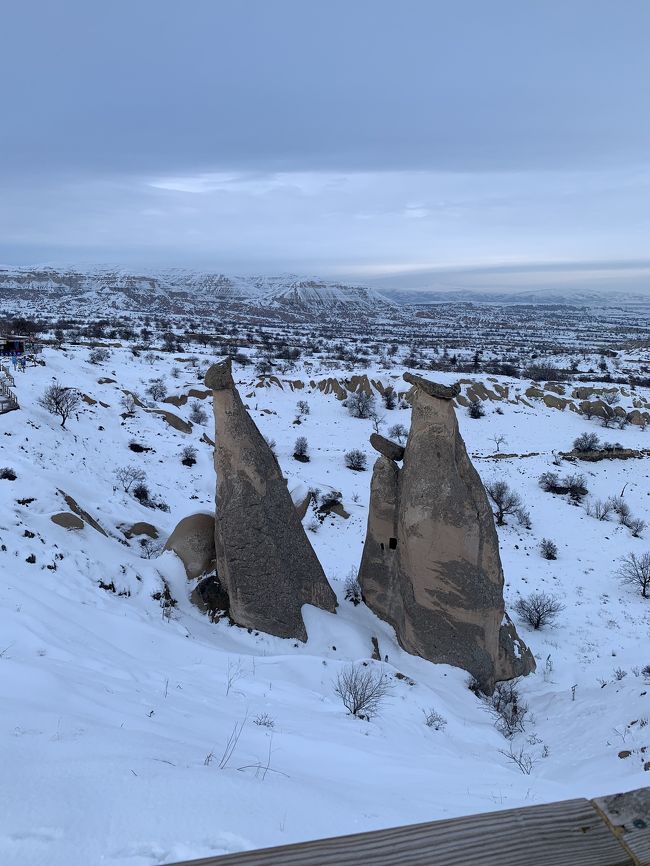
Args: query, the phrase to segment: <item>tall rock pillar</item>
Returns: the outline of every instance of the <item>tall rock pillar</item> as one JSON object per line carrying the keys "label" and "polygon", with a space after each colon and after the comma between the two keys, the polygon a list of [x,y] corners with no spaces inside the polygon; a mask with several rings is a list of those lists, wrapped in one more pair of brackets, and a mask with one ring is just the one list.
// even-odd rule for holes
{"label": "tall rock pillar", "polygon": [[336,611],[336,597],[311,546],[297,514],[275,456],[246,410],[233,381],[230,359],[210,367],[204,382],[212,390],[216,432],[214,461],[217,477],[215,539],[217,575],[228,594],[231,618],[238,624],[282,637],[308,639],[301,611],[302,605],[310,604],[330,612]]}
{"label": "tall rock pillar", "polygon": [[402,648],[435,662],[455,665],[472,673],[485,691],[492,692],[495,682],[531,672],[535,667],[534,659],[504,612],[503,575],[494,520],[483,484],[470,460],[458,428],[453,399],[459,391],[408,373],[403,376],[412,386],[412,422],[401,469],[390,455],[390,449],[376,437],[373,444],[381,454],[374,465],[367,535],[358,579],[367,604],[381,617],[393,625]]}

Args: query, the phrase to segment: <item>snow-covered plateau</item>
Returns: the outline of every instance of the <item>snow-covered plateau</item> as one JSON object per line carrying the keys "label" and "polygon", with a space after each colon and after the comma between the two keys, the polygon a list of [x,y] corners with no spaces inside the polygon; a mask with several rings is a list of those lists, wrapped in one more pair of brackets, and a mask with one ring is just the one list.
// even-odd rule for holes
{"label": "snow-covered plateau", "polygon": [[[348,379],[351,366],[314,355],[268,377],[236,362],[235,379],[252,418],[274,447],[291,491],[340,490],[344,515],[307,512],[303,524],[340,603],[336,615],[306,607],[307,643],[280,639],[207,618],[189,599],[196,581],[187,581],[181,560],[161,547],[181,517],[214,509],[213,418],[201,377],[215,357],[214,348],[194,344],[190,351],[140,352],[115,344],[91,364],[89,346],[47,344],[38,364],[14,375],[20,409],[0,416],[0,522],[0,862],[5,866],[141,866],[576,797],[600,795],[650,785],[650,599],[616,577],[623,556],[650,551],[650,529],[636,535],[612,513],[602,521],[593,516],[596,501],[623,496],[633,516],[647,519],[650,496],[649,456],[576,463],[560,457],[580,434],[591,431],[642,452],[650,443],[644,424],[602,431],[596,420],[526,393],[531,381],[484,374],[423,373],[449,385],[460,378],[502,388],[497,399],[484,399],[485,416],[474,420],[461,405],[457,410],[462,436],[484,483],[505,479],[530,513],[528,528],[510,515],[499,531],[507,607],[537,661],[537,671],[517,684],[528,711],[523,726],[508,739],[498,728],[487,701],[469,690],[464,670],[430,663],[401,650],[390,627],[368,609],[345,598],[345,581],[359,566],[368,513],[373,420],[354,418],[323,379]],[[387,673],[391,687],[377,715],[368,721],[348,715],[333,685],[346,663],[366,661]],[[535,591],[555,596],[563,608],[553,623],[535,631],[513,612],[516,600]],[[352,372],[404,391],[402,350],[387,358],[361,357]],[[80,390],[82,402],[63,427],[38,401],[53,382]],[[537,479],[547,471],[583,474],[589,494],[578,500],[543,490]],[[150,499],[142,503],[120,485],[115,470],[131,466],[144,471]],[[381,431],[409,423],[409,407],[386,410],[377,392]],[[155,400],[146,392],[153,378],[163,379],[168,398],[200,392],[185,402]],[[51,516],[72,510],[85,513],[81,530],[56,525]],[[346,469],[344,454],[354,447],[368,454],[366,471]],[[630,412],[650,391],[621,389],[620,406]],[[309,463],[292,458],[297,435],[308,439]],[[157,538],[126,534],[139,521],[155,526]],[[543,537],[557,544],[557,560],[546,560],[539,552]],[[189,444],[196,449],[196,463],[184,466],[180,456]],[[373,636],[378,640],[382,661],[371,661]],[[172,412],[174,426],[156,409]],[[126,391],[140,396],[132,408]],[[442,720],[427,726],[432,711]]]}

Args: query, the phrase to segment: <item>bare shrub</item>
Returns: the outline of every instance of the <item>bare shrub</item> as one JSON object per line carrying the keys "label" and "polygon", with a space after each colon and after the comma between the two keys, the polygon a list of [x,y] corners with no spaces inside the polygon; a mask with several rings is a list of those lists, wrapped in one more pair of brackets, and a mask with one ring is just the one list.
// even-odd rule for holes
{"label": "bare shrub", "polygon": [[640,537],[643,531],[647,525],[645,521],[639,518],[632,518],[628,520],[626,525],[630,532],[633,537]]}
{"label": "bare shrub", "polygon": [[202,405],[198,401],[194,401],[191,406],[189,417],[191,422],[197,424],[205,424],[208,419],[207,413]]}
{"label": "bare shrub", "polygon": [[140,503],[149,507],[151,502],[150,492],[148,486],[142,481],[138,481],[134,486],[132,490],[133,495]]}
{"label": "bare shrub", "polygon": [[576,452],[585,453],[593,452],[599,450],[600,442],[598,435],[592,432],[590,433],[583,433],[574,440],[573,444],[573,448]]}
{"label": "bare shrub", "polygon": [[586,509],[587,514],[600,521],[605,521],[609,519],[609,517],[613,510],[613,506],[612,501],[608,499],[609,500],[595,500],[592,502],[587,504]]}
{"label": "bare shrub", "polygon": [[375,397],[363,391],[358,391],[351,394],[344,402],[351,416],[362,419],[371,418],[375,412]]}
{"label": "bare shrub", "polygon": [[196,464],[197,460],[198,452],[196,448],[191,445],[187,445],[182,449],[181,454],[181,463],[186,466],[190,467]]}
{"label": "bare shrub", "polygon": [[477,399],[470,401],[468,408],[468,414],[470,418],[475,419],[479,419],[485,416],[485,410],[481,400]]}
{"label": "bare shrub", "polygon": [[61,418],[61,427],[65,429],[65,424],[71,414],[77,410],[81,402],[81,395],[77,389],[70,387],[64,387],[56,382],[48,387],[44,393],[38,400],[39,405],[52,414],[57,415]]}
{"label": "bare shrub", "polygon": [[106,361],[110,358],[110,351],[105,348],[97,347],[90,351],[88,360],[91,364],[96,365],[102,363]]}
{"label": "bare shrub", "polygon": [[129,392],[124,392],[121,398],[121,404],[126,413],[131,414],[134,412],[136,405],[136,396]]}
{"label": "bare shrub", "polygon": [[149,384],[145,392],[154,400],[157,401],[163,400],[167,395],[167,389],[164,380],[161,378],[154,378]]}
{"label": "bare shrub", "polygon": [[548,560],[556,560],[558,555],[558,549],[556,544],[551,539],[543,538],[540,543],[540,550],[542,557]]}
{"label": "bare shrub", "polygon": [[566,475],[562,481],[562,483],[572,500],[579,501],[588,493],[585,476],[579,473],[575,473]]}
{"label": "bare shrub", "polygon": [[531,529],[532,523],[530,512],[525,507],[521,506],[516,509],[515,513],[518,523],[522,526],[527,529]]}
{"label": "bare shrub", "polygon": [[523,506],[519,496],[516,492],[512,491],[505,481],[497,481],[489,484],[486,487],[487,492],[496,507],[495,518],[498,525],[505,525],[505,515],[514,514]]}
{"label": "bare shrub", "polygon": [[365,453],[359,449],[353,449],[345,453],[344,458],[346,467],[354,471],[365,471],[367,464],[367,458]]}
{"label": "bare shrub", "polygon": [[486,699],[491,711],[495,716],[495,725],[500,732],[509,739],[516,733],[524,732],[526,719],[528,712],[528,705],[522,701],[518,686],[518,679],[505,682],[500,682],[496,684],[493,694]]}
{"label": "bare shrub", "polygon": [[352,570],[345,580],[344,587],[344,595],[345,599],[351,602],[354,606],[358,606],[362,601],[362,591],[355,572]]}
{"label": "bare shrub", "polygon": [[438,731],[444,730],[447,724],[447,720],[438,712],[431,708],[429,710],[424,710],[426,726]]}
{"label": "bare shrub", "polygon": [[132,466],[127,466],[125,467],[121,467],[115,470],[115,476],[125,492],[129,493],[132,487],[138,483],[143,483],[146,479],[146,475],[143,469]]}
{"label": "bare shrub", "polygon": [[408,429],[402,424],[398,423],[390,427],[388,431],[388,436],[392,439],[396,440],[400,444],[404,444],[408,435]]}
{"label": "bare shrub", "polygon": [[622,560],[618,570],[617,575],[621,583],[625,585],[630,585],[639,589],[643,598],[650,598],[650,552],[646,552],[638,556],[634,553],[627,554]]}
{"label": "bare shrub", "polygon": [[0,479],[5,480],[14,481],[17,479],[17,475],[15,471],[10,467],[2,467],[0,470]]}
{"label": "bare shrub", "polygon": [[271,729],[275,727],[275,722],[269,714],[265,713],[259,713],[253,720],[254,724],[259,727],[265,727]]}
{"label": "bare shrub", "polygon": [[552,624],[564,607],[557,597],[541,592],[534,592],[528,596],[518,598],[514,605],[514,609],[521,618],[536,630]]}
{"label": "bare shrub", "polygon": [[611,499],[612,507],[618,517],[621,524],[626,526],[631,518],[631,510],[629,506],[622,497],[615,497]]}
{"label": "bare shrub", "polygon": [[530,752],[526,752],[523,746],[516,752],[511,744],[509,751],[499,750],[501,755],[503,755],[519,769],[524,775],[530,775],[535,765],[539,761]]}
{"label": "bare shrub", "polygon": [[345,707],[351,715],[365,720],[369,720],[378,714],[382,703],[392,689],[392,684],[388,676],[384,671],[378,672],[368,663],[348,664],[337,676],[335,683],[334,691],[341,699]]}

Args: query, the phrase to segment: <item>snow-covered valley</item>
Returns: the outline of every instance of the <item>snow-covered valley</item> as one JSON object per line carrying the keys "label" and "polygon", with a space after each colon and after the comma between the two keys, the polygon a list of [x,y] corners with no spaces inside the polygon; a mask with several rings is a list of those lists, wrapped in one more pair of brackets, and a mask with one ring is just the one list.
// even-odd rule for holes
{"label": "snow-covered valley", "polygon": [[[215,352],[196,345],[190,353],[133,354],[129,347],[111,347],[105,360],[91,364],[89,347],[45,348],[41,364],[15,374],[20,410],[0,415],[0,466],[12,470],[0,482],[0,750],[0,861],[7,866],[34,864],[139,866],[567,798],[632,789],[650,781],[650,651],[650,601],[615,576],[623,555],[650,550],[650,529],[635,537],[613,514],[601,521],[588,513],[588,504],[622,495],[635,517],[647,518],[650,493],[649,457],[575,464],[558,456],[583,432],[600,431],[594,420],[525,396],[529,381],[477,374],[461,377],[508,387],[508,399],[484,400],[486,416],[473,420],[461,405],[457,411],[463,437],[484,483],[505,479],[530,511],[530,529],[509,518],[499,532],[507,605],[537,662],[537,672],[518,683],[529,710],[523,730],[506,739],[485,702],[468,689],[466,672],[420,659],[401,650],[390,627],[364,606],[345,599],[345,581],[358,567],[367,524],[373,421],[352,417],[334,392],[317,383],[351,376],[349,367],[312,358],[273,378],[235,364],[236,383],[254,421],[271,441],[295,497],[310,489],[341,491],[344,515],[307,512],[303,525],[340,603],[336,615],[305,607],[306,645],[210,620],[189,601],[193,586],[175,554],[161,547],[181,517],[214,508],[213,419],[202,377]],[[377,716],[367,722],[348,715],[334,689],[336,675],[347,663],[370,659],[375,636],[392,687]],[[554,624],[534,631],[512,613],[515,601],[533,591],[548,591],[564,605]],[[53,380],[81,391],[83,403],[63,427],[38,401]],[[584,474],[589,494],[580,502],[542,490],[537,479],[547,471]],[[403,364],[364,359],[352,371],[403,391]],[[144,505],[118,483],[116,469],[130,466],[144,470],[151,499]],[[645,449],[649,445],[644,427],[632,423],[610,434],[627,449]],[[145,397],[153,378],[163,378],[169,397],[198,394],[179,405]],[[82,530],[56,525],[51,516],[72,509],[86,514]],[[408,428],[410,409],[382,410],[384,431],[399,423]],[[366,471],[346,469],[344,454],[353,447],[367,453]],[[308,438],[310,461],[298,462],[292,456],[297,435]],[[125,535],[138,522],[154,525],[158,538]],[[559,549],[556,561],[539,555],[540,539],[552,539]],[[650,391],[640,387],[620,399],[627,412]],[[188,444],[197,450],[194,466],[180,462]],[[136,393],[144,404],[129,411],[124,392]],[[450,384],[462,376],[436,371],[431,378]],[[443,717],[437,727],[425,724],[431,710]],[[297,413],[297,401],[307,401],[309,413]],[[524,773],[510,756],[528,759]],[[173,413],[172,424],[154,409]]]}

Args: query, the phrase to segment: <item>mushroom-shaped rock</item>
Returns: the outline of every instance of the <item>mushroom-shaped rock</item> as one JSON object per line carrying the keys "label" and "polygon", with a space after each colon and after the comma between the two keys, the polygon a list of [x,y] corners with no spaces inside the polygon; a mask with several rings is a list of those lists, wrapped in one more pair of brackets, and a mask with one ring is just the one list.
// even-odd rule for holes
{"label": "mushroom-shaped rock", "polygon": [[492,691],[495,682],[530,672],[535,666],[532,656],[517,634],[513,624],[504,616],[503,575],[494,520],[484,487],[467,454],[458,426],[452,401],[454,388],[438,393],[439,386],[407,373],[404,378],[413,384],[411,429],[401,468],[383,453],[376,461],[373,472],[367,533],[358,580],[368,606],[379,616],[393,625],[402,648],[432,661],[461,667],[473,674],[484,691]]}
{"label": "mushroom-shaped rock", "polygon": [[183,562],[188,579],[202,575],[214,568],[215,560],[215,520],[214,515],[206,513],[196,513],[183,518],[177,525],[165,544],[164,549],[174,551]]}
{"label": "mushroom-shaped rock", "polygon": [[452,386],[448,386],[434,382],[425,378],[407,371],[403,375],[404,380],[427,395],[441,399],[452,400],[460,394],[460,384],[456,383]]}
{"label": "mushroom-shaped rock", "polygon": [[310,604],[330,612],[335,612],[336,599],[304,530],[275,456],[243,405],[233,380],[230,359],[210,367],[206,375],[205,384],[212,389],[216,431],[215,464],[217,479],[215,538],[217,573],[230,601],[230,617],[238,624],[280,636],[306,640],[307,635],[301,611],[303,604]]}
{"label": "mushroom-shaped rock", "polygon": [[404,456],[404,447],[377,433],[372,433],[370,437],[370,443],[376,451],[394,461],[401,461]]}

